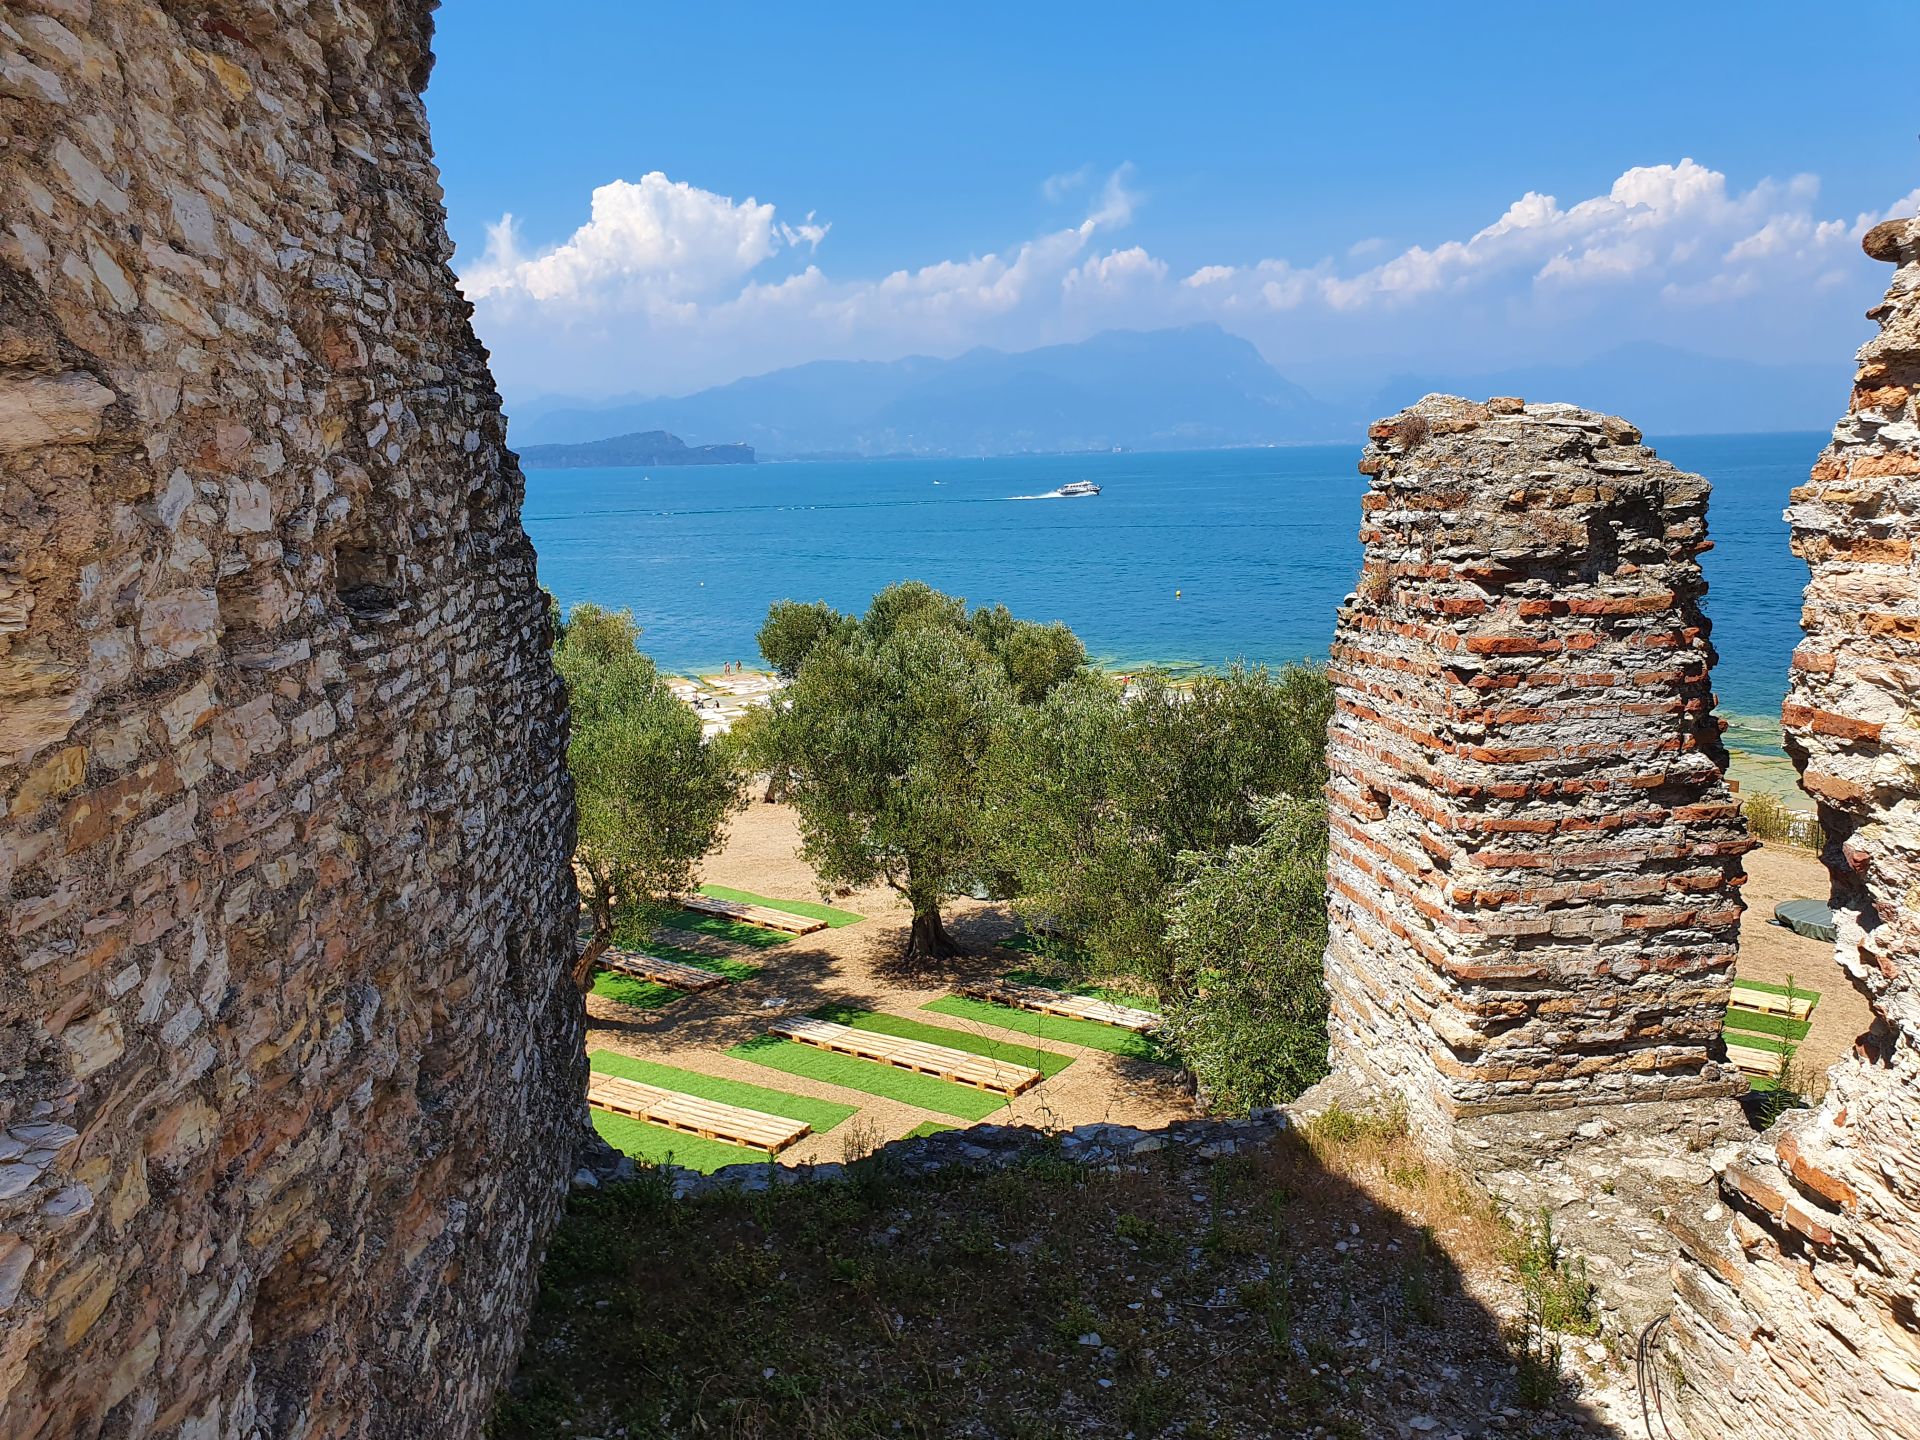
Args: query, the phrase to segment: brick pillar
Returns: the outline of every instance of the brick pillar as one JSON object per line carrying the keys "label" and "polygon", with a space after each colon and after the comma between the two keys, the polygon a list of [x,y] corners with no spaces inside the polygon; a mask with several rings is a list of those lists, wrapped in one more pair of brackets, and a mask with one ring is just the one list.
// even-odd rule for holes
{"label": "brick pillar", "polygon": [[1882,331],[1862,349],[1850,409],[1788,511],[1795,550],[1811,568],[1785,714],[1789,748],[1826,829],[1841,971],[1816,988],[1852,981],[1871,1002],[1875,1020],[1851,1059],[1833,1068],[1821,1107],[1791,1113],[1723,1170],[1719,1204],[1676,1212],[1686,1249],[1677,1268],[1673,1334],[1680,1371],[1690,1378],[1678,1398],[1694,1433],[1731,1437],[1920,1438],[1920,565],[1920,217],[1885,223],[1864,237],[1868,254],[1899,265],[1885,303],[1870,313]]}
{"label": "brick pillar", "polygon": [[1706,546],[1707,483],[1656,458],[1628,423],[1565,405],[1430,397],[1369,431],[1361,584],[1340,610],[1331,656],[1338,701],[1329,737],[1331,823],[1329,983],[1335,1064],[1403,1094],[1416,1113],[1449,1115],[1729,1094],[1741,1088],[1719,1044],[1737,932],[1746,829],[1724,782],[1698,555]]}

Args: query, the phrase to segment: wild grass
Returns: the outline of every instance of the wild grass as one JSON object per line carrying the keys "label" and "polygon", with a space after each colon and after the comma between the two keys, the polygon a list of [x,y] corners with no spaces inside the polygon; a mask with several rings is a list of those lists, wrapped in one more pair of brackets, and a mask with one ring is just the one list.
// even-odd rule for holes
{"label": "wild grass", "polygon": [[1511,1231],[1460,1176],[1423,1158],[1394,1117],[1348,1116],[1212,1161],[1169,1147],[1115,1169],[1075,1164],[1044,1146],[1014,1168],[905,1175],[883,1150],[852,1165],[846,1183],[803,1183],[753,1195],[724,1192],[676,1203],[658,1181],[575,1196],[552,1244],[520,1370],[492,1421],[495,1440],[557,1435],[809,1437],[1061,1436],[1366,1437],[1391,1434],[1412,1414],[1444,1414],[1442,1431],[1473,1428],[1520,1398],[1512,1350],[1475,1293],[1503,1266]]}
{"label": "wild grass", "polygon": [[1825,838],[1817,813],[1791,808],[1779,795],[1759,790],[1740,798],[1740,808],[1752,835],[1763,841],[1817,851],[1824,846]]}

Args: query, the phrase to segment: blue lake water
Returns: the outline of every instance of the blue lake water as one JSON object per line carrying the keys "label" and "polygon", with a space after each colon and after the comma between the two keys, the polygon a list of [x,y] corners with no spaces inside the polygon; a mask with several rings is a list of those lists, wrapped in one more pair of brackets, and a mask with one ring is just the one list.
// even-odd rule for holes
{"label": "blue lake water", "polygon": [[[1325,655],[1336,605],[1357,581],[1360,477],[1354,445],[1260,450],[601,470],[529,470],[524,523],[538,551],[541,580],[562,602],[630,608],[644,630],[643,646],[666,670],[708,670],[730,659],[757,663],[754,634],[773,600],[820,600],[858,611],[878,587],[911,577],[979,603],[1002,602],[1023,618],[1066,621],[1101,662],[1219,666],[1236,659],[1275,663]],[[1789,552],[1781,510],[1825,441],[1818,433],[1656,439],[1660,454],[1713,480],[1708,605],[1720,658],[1716,681],[1734,742],[1749,750],[1777,747],[1777,716],[1807,571]],[[1099,482],[1104,493],[1092,499],[1035,498],[1079,478]]]}

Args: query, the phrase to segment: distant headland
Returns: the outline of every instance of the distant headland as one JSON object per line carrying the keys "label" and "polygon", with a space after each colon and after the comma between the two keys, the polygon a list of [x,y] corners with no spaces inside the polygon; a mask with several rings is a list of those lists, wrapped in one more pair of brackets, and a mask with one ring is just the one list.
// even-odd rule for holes
{"label": "distant headland", "polygon": [[715,444],[688,446],[677,436],[661,429],[631,433],[584,443],[519,446],[519,454],[525,466],[543,468],[598,468],[682,465],[710,465],[755,464],[755,448],[746,444]]}

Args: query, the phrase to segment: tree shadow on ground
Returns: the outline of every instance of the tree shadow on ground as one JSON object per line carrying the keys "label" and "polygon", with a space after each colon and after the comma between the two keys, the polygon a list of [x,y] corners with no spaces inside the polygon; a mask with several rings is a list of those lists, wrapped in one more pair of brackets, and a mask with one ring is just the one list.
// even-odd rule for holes
{"label": "tree shadow on ground", "polygon": [[1337,1133],[1283,1131],[1230,1154],[1204,1155],[1174,1126],[1157,1149],[1111,1165],[1074,1163],[1042,1135],[1010,1167],[925,1169],[929,1155],[960,1155],[964,1134],[882,1149],[843,1178],[679,1200],[649,1181],[576,1198],[551,1248],[522,1365],[495,1421],[502,1439],[565,1434],[792,1436],[1126,1436],[1544,1437],[1607,1433],[1595,1414],[1518,1354],[1501,1314],[1519,1310],[1507,1252],[1515,1237],[1460,1177],[1431,1165],[1391,1127],[1365,1122]]}

